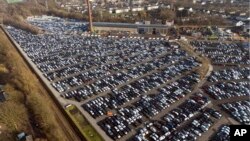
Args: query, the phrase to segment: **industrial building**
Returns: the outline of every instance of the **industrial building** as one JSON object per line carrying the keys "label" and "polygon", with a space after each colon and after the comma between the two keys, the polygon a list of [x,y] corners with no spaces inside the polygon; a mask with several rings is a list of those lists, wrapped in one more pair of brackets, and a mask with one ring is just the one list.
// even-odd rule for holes
{"label": "industrial building", "polygon": [[145,24],[141,24],[123,23],[118,23],[100,22],[94,22],[93,24],[95,31],[108,31],[112,32],[113,31],[126,31],[131,33],[148,34],[166,34],[168,30],[169,26],[160,24],[149,24],[151,23]]}

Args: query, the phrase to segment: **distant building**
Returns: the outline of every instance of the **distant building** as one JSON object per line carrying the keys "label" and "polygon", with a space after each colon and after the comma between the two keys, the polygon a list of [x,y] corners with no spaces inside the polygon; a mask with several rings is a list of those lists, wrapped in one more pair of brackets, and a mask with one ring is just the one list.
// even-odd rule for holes
{"label": "distant building", "polygon": [[168,30],[168,26],[164,25],[151,25],[153,24],[147,25],[146,24],[138,26],[138,29],[137,30],[139,34],[163,34],[163,35],[167,34]]}
{"label": "distant building", "polygon": [[240,13],[240,16],[246,16],[246,14],[247,13],[244,12]]}
{"label": "distant building", "polygon": [[188,12],[193,12],[193,8],[188,8]]}
{"label": "distant building", "polygon": [[152,10],[158,9],[160,7],[157,5],[149,5],[148,7],[147,5],[145,9],[149,11]]}
{"label": "distant building", "polygon": [[244,24],[244,22],[240,21],[239,20],[236,24],[237,27],[245,25]]}
{"label": "distant building", "polygon": [[130,0],[131,4],[134,5],[140,5],[146,0]]}
{"label": "distant building", "polygon": [[190,10],[194,10],[192,9],[187,9],[183,7],[179,7],[176,12],[176,16],[181,18],[186,17],[188,17],[190,12]]}
{"label": "distant building", "polygon": [[236,15],[236,12],[235,11],[231,11],[230,13],[229,11],[229,15],[234,16]]}
{"label": "distant building", "polygon": [[168,21],[167,19],[165,25],[168,26],[173,26],[174,24],[174,20]]}
{"label": "distant building", "polygon": [[143,11],[145,9],[142,7],[135,7],[131,8],[131,11],[134,12],[139,11]]}
{"label": "distant building", "polygon": [[116,9],[110,8],[109,11],[109,13],[115,13],[116,14],[129,12],[130,10],[130,8],[126,8]]}
{"label": "distant building", "polygon": [[184,7],[180,7],[179,6],[178,11],[183,11],[184,9]]}
{"label": "distant building", "polygon": [[168,31],[169,26],[160,24],[152,24],[146,23],[148,24],[143,23],[139,23],[139,22],[135,24],[127,23],[117,23],[99,22],[94,22],[95,29],[99,31],[110,31],[108,32],[117,31],[124,31],[132,33],[147,34],[152,34],[153,32],[153,31],[160,34],[164,34],[165,35]]}
{"label": "distant building", "polygon": [[145,21],[145,25],[150,25],[152,23],[149,21]]}

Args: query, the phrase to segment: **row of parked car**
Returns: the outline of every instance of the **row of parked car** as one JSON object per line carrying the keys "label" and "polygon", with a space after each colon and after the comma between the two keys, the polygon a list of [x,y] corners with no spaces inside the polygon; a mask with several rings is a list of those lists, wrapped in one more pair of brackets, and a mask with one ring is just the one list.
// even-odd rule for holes
{"label": "row of parked car", "polygon": [[208,131],[209,129],[214,123],[217,119],[214,120],[211,115],[210,113],[203,113],[191,121],[192,122],[186,125],[182,128],[179,130],[173,132],[171,138],[168,138],[168,140],[174,141],[178,141],[187,140],[194,141],[198,139],[198,138],[202,138],[202,134]]}
{"label": "row of parked car", "polygon": [[[164,51],[169,51],[172,49],[166,41],[152,40],[148,41],[148,40],[133,39],[123,38],[116,39],[105,37],[94,37],[72,36],[52,34],[44,34],[43,36],[39,36],[33,35],[24,31],[18,30],[10,27],[9,31],[16,41],[20,44],[23,49],[28,55],[38,66],[43,72],[48,72],[60,69],[66,66],[72,66],[76,65],[80,63],[88,64],[88,62],[92,66],[113,61],[123,60],[130,56],[138,55],[140,59],[146,59],[139,56],[142,56],[146,57],[150,54],[154,56],[160,55],[154,53],[164,53]],[[131,58],[131,59],[138,60],[136,58]],[[50,47],[53,46],[53,48]]]}
{"label": "row of parked car", "polygon": [[[183,98],[194,89],[194,85],[200,81],[200,75],[194,71],[202,64],[193,57],[191,57],[176,44],[160,40],[148,40],[133,38],[121,38],[82,36],[75,35],[69,36],[64,34],[60,35],[54,34],[33,35],[24,31],[10,27],[8,31],[19,44],[48,80],[51,81],[52,86],[60,93],[62,97],[70,99],[74,98],[79,101],[83,101],[82,106],[98,123],[99,126],[113,139],[118,139],[123,137],[150,119],[158,115],[162,117],[162,112],[176,102]],[[156,128],[150,127],[152,123],[148,122],[149,129],[156,133],[151,137],[157,140],[162,136],[161,139],[168,137],[163,134],[158,136],[158,128],[169,134],[173,130],[183,122],[191,117],[198,111],[204,108],[210,101],[201,94],[197,94],[170,113],[177,119],[170,122],[163,118],[157,120],[159,127]],[[159,128],[165,125],[165,127]]]}
{"label": "row of parked car", "polygon": [[229,141],[230,139],[230,127],[227,125],[222,125],[217,132],[211,139],[211,140],[216,141]]}
{"label": "row of parked car", "polygon": [[80,22],[75,22],[68,20],[67,21],[64,19],[57,17],[35,17],[37,18],[28,19],[28,22],[33,25],[38,27],[47,32],[54,32],[58,34],[63,34],[67,33],[69,34],[76,33],[80,32],[81,33],[88,30],[88,25],[84,23]]}
{"label": "row of parked car", "polygon": [[140,108],[143,115],[148,118],[151,118],[158,114],[165,109],[186,96],[186,94],[190,93],[194,84],[197,84],[199,76],[195,73],[192,74],[184,77],[172,83],[158,89],[159,92],[155,94],[146,96],[147,95],[144,95],[136,102],[134,104],[135,107],[139,107]]}
{"label": "row of parked car", "polygon": [[[189,58],[180,61],[174,64],[164,67],[159,70],[154,70],[158,68],[159,67],[152,67],[152,65],[144,68],[144,69],[139,68],[141,67],[135,67],[135,69],[131,69],[126,72],[125,71],[116,73],[103,78],[100,80],[95,81],[95,82],[88,85],[83,86],[75,90],[69,91],[68,93],[64,93],[61,95],[67,98],[71,98],[73,97],[78,100],[85,99],[94,95],[95,94],[97,94],[110,91],[118,86],[124,85],[124,84],[129,82],[130,80],[131,85],[136,87],[140,91],[146,92],[147,90],[152,89],[152,88],[165,83],[170,80],[177,75],[182,75],[180,74],[187,71],[191,71],[194,68],[199,66],[200,64],[193,58]],[[140,79],[136,81],[132,81],[134,80],[139,78]],[[140,78],[139,77],[143,76],[143,78]]]}
{"label": "row of parked car", "polygon": [[[119,39],[119,44],[116,44],[114,39],[105,37],[102,38],[98,37],[84,37],[80,36],[67,42],[62,43],[69,46],[75,50],[80,50],[73,54],[71,50],[64,51],[61,53],[57,50],[46,55],[41,56],[41,54],[35,54],[36,56],[33,55],[32,57],[37,58],[42,58],[37,61],[41,62],[45,60],[46,62],[49,58],[49,62],[37,64],[39,65],[37,66],[43,70],[41,71],[48,72],[54,71],[69,65],[72,66],[79,64],[89,64],[92,66],[97,66],[111,62],[115,61],[116,62],[123,62],[123,60],[132,61],[131,63],[142,59],[146,59],[150,57],[154,57],[167,52],[171,50],[169,45],[165,45],[164,41],[160,41],[153,43],[156,41],[146,42],[142,42],[137,39]],[[86,40],[90,40],[92,42],[85,43]],[[57,34],[50,38],[56,38]],[[74,40],[84,40],[81,42]],[[79,46],[80,43],[79,49],[74,46]],[[50,59],[52,55],[54,60]],[[57,54],[57,58],[53,57]],[[104,46],[100,46],[100,44],[103,45]]]}
{"label": "row of parked car", "polygon": [[249,79],[250,77],[250,68],[248,67],[244,67],[240,68],[233,68],[225,69],[217,71],[213,71],[209,77],[208,76],[208,81],[211,82],[215,82],[228,80],[232,80]]}
{"label": "row of parked car", "polygon": [[231,103],[222,104],[222,107],[238,121],[242,124],[249,125],[250,125],[250,111],[249,113],[250,109],[250,101],[248,100],[244,101],[240,101]]}
{"label": "row of parked car", "polygon": [[[128,77],[132,79],[136,78],[151,71],[158,69],[167,65],[173,61],[177,62],[181,59],[187,55],[183,51],[183,53],[178,52],[177,54],[173,53],[173,55],[169,56],[164,56],[144,63],[137,61],[135,63],[141,63],[139,65],[134,64],[132,65],[136,65],[133,67],[131,67],[132,64],[124,63],[119,63],[119,65],[115,63],[111,64],[101,65],[100,67],[90,70],[83,72],[82,73],[75,76],[65,78],[60,80],[53,83],[51,84],[58,85],[54,88],[58,88],[64,84],[69,84],[71,88],[72,87],[76,87],[82,85],[83,83],[87,84],[88,82],[95,81],[95,82],[99,80],[100,78],[104,79],[108,77],[114,76],[122,71],[125,72]],[[67,86],[63,88],[65,92],[67,90]],[[180,54],[184,55],[185,56],[180,56]],[[113,72],[112,74],[111,76],[111,72]],[[114,69],[117,68],[117,70]]]}
{"label": "row of parked car", "polygon": [[[194,140],[198,137],[196,136],[201,136],[202,130],[206,131],[209,127],[208,128],[209,124],[205,124],[205,122],[198,121],[198,118],[196,121],[194,120],[196,126],[199,125],[201,126],[201,130],[200,127],[195,128],[187,132],[180,132],[177,128],[189,120],[196,115],[206,107],[206,105],[210,103],[210,101],[208,97],[204,96],[200,93],[197,93],[193,95],[193,96],[178,107],[169,112],[160,119],[162,120],[155,120],[144,124],[144,126],[138,129],[138,131],[134,137],[130,140],[137,141],[146,141],[151,140],[155,141],[176,140],[179,138],[179,140]],[[200,116],[205,118],[206,117],[210,115],[208,115],[204,115]],[[178,135],[177,132],[174,131],[178,131]],[[189,135],[190,133],[190,137],[188,137]]]}
{"label": "row of parked car", "polygon": [[[158,93],[147,95],[141,94],[137,91],[129,86],[132,91],[137,97],[129,98],[131,97],[126,97],[126,93],[131,94],[128,88],[124,89],[124,93],[118,94],[116,99],[110,95],[110,97],[99,97],[84,104],[83,107],[86,110],[95,118],[105,115],[110,111],[116,111],[115,118],[110,117],[106,117],[105,119],[100,121],[99,125],[110,137],[114,139],[118,139],[122,137],[127,134],[128,130],[129,129],[138,127],[141,123],[145,121],[145,119],[150,119],[160,113],[175,102],[179,100],[185,96],[185,95],[191,91],[193,84],[197,83],[196,78],[200,77],[194,73],[193,75],[187,76],[180,79],[175,82],[168,85],[164,89],[160,88]],[[192,109],[196,110],[200,108],[198,105],[200,105],[209,103],[208,98],[201,95],[202,94],[198,94],[190,101],[190,105],[188,104],[181,106],[183,108],[183,112],[186,111],[192,113]],[[113,119],[122,119],[124,123],[114,124],[109,123],[112,121],[112,123],[117,121]],[[131,100],[135,100],[128,106],[119,108],[120,104],[124,104],[130,102]],[[129,125],[131,126],[122,128],[125,125]],[[190,91],[184,91],[188,89]],[[115,90],[114,93],[118,93]],[[188,116],[185,116],[187,120]],[[118,103],[116,107],[116,103]],[[198,103],[194,102],[197,101]]]}
{"label": "row of parked car", "polygon": [[115,139],[113,140],[119,139],[125,135],[127,135],[131,130],[131,128],[130,128],[128,123],[123,116],[119,116],[116,115],[106,118],[100,122],[98,122],[98,124],[106,133],[108,135],[113,139]]}
{"label": "row of parked car", "polygon": [[[112,89],[110,93],[105,98],[99,97],[88,102],[83,105],[83,108],[91,115],[96,118],[105,114],[109,109],[113,109],[125,104],[125,103],[129,102],[137,97],[149,92],[149,91],[158,87],[170,80],[174,79],[174,75],[166,77],[165,78],[162,74],[160,78],[158,73],[151,74],[153,75],[146,76],[120,88],[121,89]],[[179,99],[184,97],[187,93],[191,92],[193,85],[199,82],[199,75],[193,72],[191,74],[178,80],[170,85],[160,88],[159,93],[156,95],[151,97],[147,96],[141,97],[134,105],[142,107],[143,111],[146,116],[153,116],[159,113],[160,111]],[[167,76],[166,72],[161,72]],[[144,103],[145,99],[149,102]],[[155,106],[160,106],[156,108]],[[165,102],[164,100],[165,97]]]}
{"label": "row of parked car", "polygon": [[220,82],[209,86],[205,86],[203,87],[204,91],[213,97],[213,98],[218,100],[225,99],[233,97],[248,96],[250,95],[249,85],[250,85],[249,81],[244,81],[240,82]]}
{"label": "row of parked car", "polygon": [[[93,53],[89,51],[85,51],[88,52],[84,54],[80,54],[83,52],[79,52],[80,55],[71,56],[71,66],[75,66],[72,64],[76,64],[83,63],[89,64],[92,66],[98,66],[109,63],[115,62],[120,63],[124,62],[126,66],[126,64],[130,63],[131,64],[135,62],[135,61],[147,59],[158,56],[167,52],[171,50],[169,46],[164,47],[161,43],[159,46],[153,46],[156,48],[146,47],[144,48],[140,47],[136,47],[141,44],[133,44],[133,42],[134,38],[132,41],[127,41],[131,44],[128,45],[124,44],[115,49],[113,48],[119,45],[113,43],[111,48],[108,41],[107,43],[107,40],[113,41],[112,39],[108,39],[104,42],[99,43],[105,45],[103,46],[108,46],[109,48],[105,50],[103,49],[96,49],[99,51]],[[42,64],[38,66],[41,67],[47,71],[53,71],[57,69],[62,67],[60,62],[66,62],[64,61],[69,59],[66,57],[62,59],[57,61],[56,60],[51,62],[47,64]],[[101,40],[98,38],[91,38],[89,39],[82,39],[85,40]],[[46,67],[50,67],[53,69],[46,70]],[[119,42],[127,42],[124,39]],[[89,46],[82,46],[83,48]],[[93,42],[93,46],[95,45]],[[120,47],[121,49],[118,48]]]}
{"label": "row of parked car", "polygon": [[203,54],[211,59],[213,64],[220,64],[225,65],[223,64],[228,64],[232,65],[232,64],[236,65],[241,64],[247,65],[245,64],[250,64],[249,56],[249,52],[244,49],[242,44],[238,43],[223,43],[217,42],[199,41],[191,41],[190,43],[196,51]]}
{"label": "row of parked car", "polygon": [[[35,35],[13,28],[9,28],[10,33],[32,60],[50,81],[53,81],[51,85],[61,93],[66,91],[71,93],[62,94],[64,97],[71,98],[75,93],[79,94],[78,99],[82,97],[84,98],[94,93],[98,93],[109,90],[133,78],[137,77],[151,71],[154,68],[160,68],[169,63],[175,63],[187,55],[184,51],[180,50],[178,46],[173,46],[165,41],[153,40],[148,41],[144,40],[121,38],[123,39],[117,39],[89,37],[71,36],[69,37],[65,35],[60,36],[53,34]],[[189,61],[182,62],[177,68],[171,65],[172,69],[188,69],[188,63],[192,63],[197,64],[192,57]],[[71,92],[70,89],[87,83],[92,83],[91,84]],[[159,57],[167,53],[172,53],[167,56]],[[132,69],[133,65],[141,64],[139,66]],[[145,61],[150,61],[150,59],[154,61],[148,62]],[[128,75],[126,71],[130,72]],[[176,71],[170,72],[175,73]],[[97,79],[104,78],[101,80]]]}
{"label": "row of parked car", "polygon": [[213,63],[214,64],[223,65],[227,64],[232,65],[249,65],[250,63],[250,61],[247,55],[245,56],[224,56],[210,55],[212,56],[207,56],[212,59]]}

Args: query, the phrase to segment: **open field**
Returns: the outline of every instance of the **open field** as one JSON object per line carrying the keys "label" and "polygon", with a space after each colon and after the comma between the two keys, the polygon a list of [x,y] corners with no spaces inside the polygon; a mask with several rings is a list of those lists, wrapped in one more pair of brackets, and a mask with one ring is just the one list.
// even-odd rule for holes
{"label": "open field", "polygon": [[79,129],[86,139],[88,141],[103,141],[103,139],[101,137],[96,131],[88,122],[77,108],[76,106],[71,105],[65,109],[67,113]]}
{"label": "open field", "polygon": [[23,131],[27,133],[32,135],[36,138],[48,139],[54,141],[66,141],[74,139],[74,135],[73,131],[69,127],[69,125],[57,107],[53,103],[48,94],[42,86],[36,77],[30,70],[24,61],[21,57],[17,52],[2,30],[0,32],[0,56],[1,68],[6,72],[0,72],[0,82],[5,84],[4,91],[8,94],[8,98],[6,102],[0,104],[0,125],[3,127],[7,127],[1,129],[2,134],[0,136],[0,140],[14,141],[17,133]]}

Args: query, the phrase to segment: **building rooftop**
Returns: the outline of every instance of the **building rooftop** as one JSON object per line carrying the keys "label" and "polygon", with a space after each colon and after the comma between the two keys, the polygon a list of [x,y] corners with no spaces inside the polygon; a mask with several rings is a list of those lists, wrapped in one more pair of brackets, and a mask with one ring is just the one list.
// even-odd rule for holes
{"label": "building rooftop", "polygon": [[131,28],[146,27],[151,27],[164,28],[168,27],[167,25],[157,24],[149,24],[151,25],[140,24],[124,23],[118,23],[102,22],[94,22],[93,25],[96,26],[111,27],[116,27]]}

